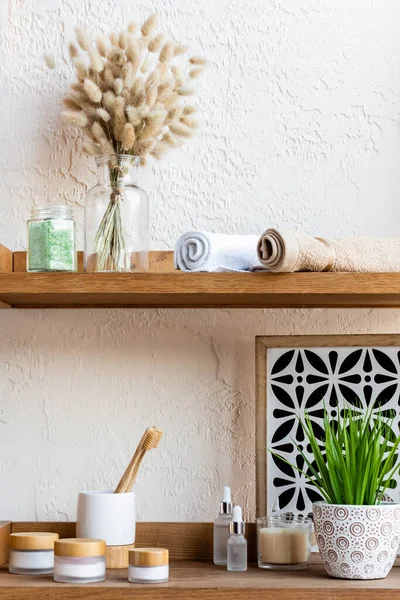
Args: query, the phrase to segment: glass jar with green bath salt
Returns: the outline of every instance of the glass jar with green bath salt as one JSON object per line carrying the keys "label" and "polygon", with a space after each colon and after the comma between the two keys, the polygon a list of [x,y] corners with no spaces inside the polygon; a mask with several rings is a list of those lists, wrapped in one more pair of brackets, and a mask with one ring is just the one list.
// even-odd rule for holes
{"label": "glass jar with green bath salt", "polygon": [[47,205],[45,206],[33,206],[31,213],[31,217],[28,222],[28,239],[27,272],[72,272],[77,270],[77,260],[75,244],[75,223],[72,208],[66,205]]}

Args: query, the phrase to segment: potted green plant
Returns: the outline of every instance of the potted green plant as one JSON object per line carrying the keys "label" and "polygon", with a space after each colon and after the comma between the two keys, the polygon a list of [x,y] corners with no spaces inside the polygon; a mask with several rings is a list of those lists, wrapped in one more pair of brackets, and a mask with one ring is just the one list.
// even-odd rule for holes
{"label": "potted green plant", "polygon": [[307,414],[300,421],[311,448],[312,460],[296,445],[307,466],[302,471],[292,464],[293,468],[303,473],[318,489],[325,501],[313,503],[313,511],[316,540],[327,572],[330,576],[347,579],[377,579],[386,577],[394,563],[400,542],[400,505],[384,501],[385,492],[391,485],[391,479],[399,467],[398,449],[400,442],[400,437],[394,435],[391,427],[392,423],[380,413],[356,413],[345,409],[336,421],[330,420],[326,409],[324,415],[324,439],[320,440],[316,437],[311,420]]}

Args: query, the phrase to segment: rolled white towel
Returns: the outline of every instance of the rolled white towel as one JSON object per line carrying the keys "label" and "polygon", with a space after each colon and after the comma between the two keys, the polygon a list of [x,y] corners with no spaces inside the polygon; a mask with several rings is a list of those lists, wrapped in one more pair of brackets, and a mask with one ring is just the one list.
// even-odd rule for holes
{"label": "rolled white towel", "polygon": [[257,252],[258,235],[232,235],[202,231],[193,231],[182,234],[176,243],[174,257],[175,268],[185,271],[204,271],[208,272],[223,271],[250,271],[260,265]]}

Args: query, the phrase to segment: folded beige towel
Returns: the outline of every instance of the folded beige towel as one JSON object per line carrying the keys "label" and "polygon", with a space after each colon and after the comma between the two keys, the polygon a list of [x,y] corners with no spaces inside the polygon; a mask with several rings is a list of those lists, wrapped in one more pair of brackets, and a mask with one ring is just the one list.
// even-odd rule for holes
{"label": "folded beige towel", "polygon": [[305,234],[287,230],[270,228],[261,237],[258,243],[258,256],[263,267],[272,272],[321,271],[346,272],[400,272],[400,239],[382,239],[362,237],[332,239],[314,238]]}

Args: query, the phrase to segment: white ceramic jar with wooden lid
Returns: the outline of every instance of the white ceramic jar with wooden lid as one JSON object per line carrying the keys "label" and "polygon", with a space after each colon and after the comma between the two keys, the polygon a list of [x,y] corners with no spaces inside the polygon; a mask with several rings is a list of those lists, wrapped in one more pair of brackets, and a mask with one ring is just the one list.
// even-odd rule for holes
{"label": "white ceramic jar with wooden lid", "polygon": [[129,551],[129,572],[128,577],[130,582],[137,583],[160,583],[167,582],[169,577],[169,553],[167,549],[159,548],[136,548]]}
{"label": "white ceramic jar with wooden lid", "polygon": [[91,583],[103,581],[105,579],[106,565],[105,558],[106,546],[104,540],[89,538],[68,538],[55,542],[54,553],[54,581],[65,583]]}
{"label": "white ceramic jar with wooden lid", "polygon": [[53,572],[54,562],[54,546],[55,542],[59,537],[57,533],[41,532],[23,532],[19,533],[12,533],[9,537],[9,572],[14,574],[35,575],[49,574]]}

